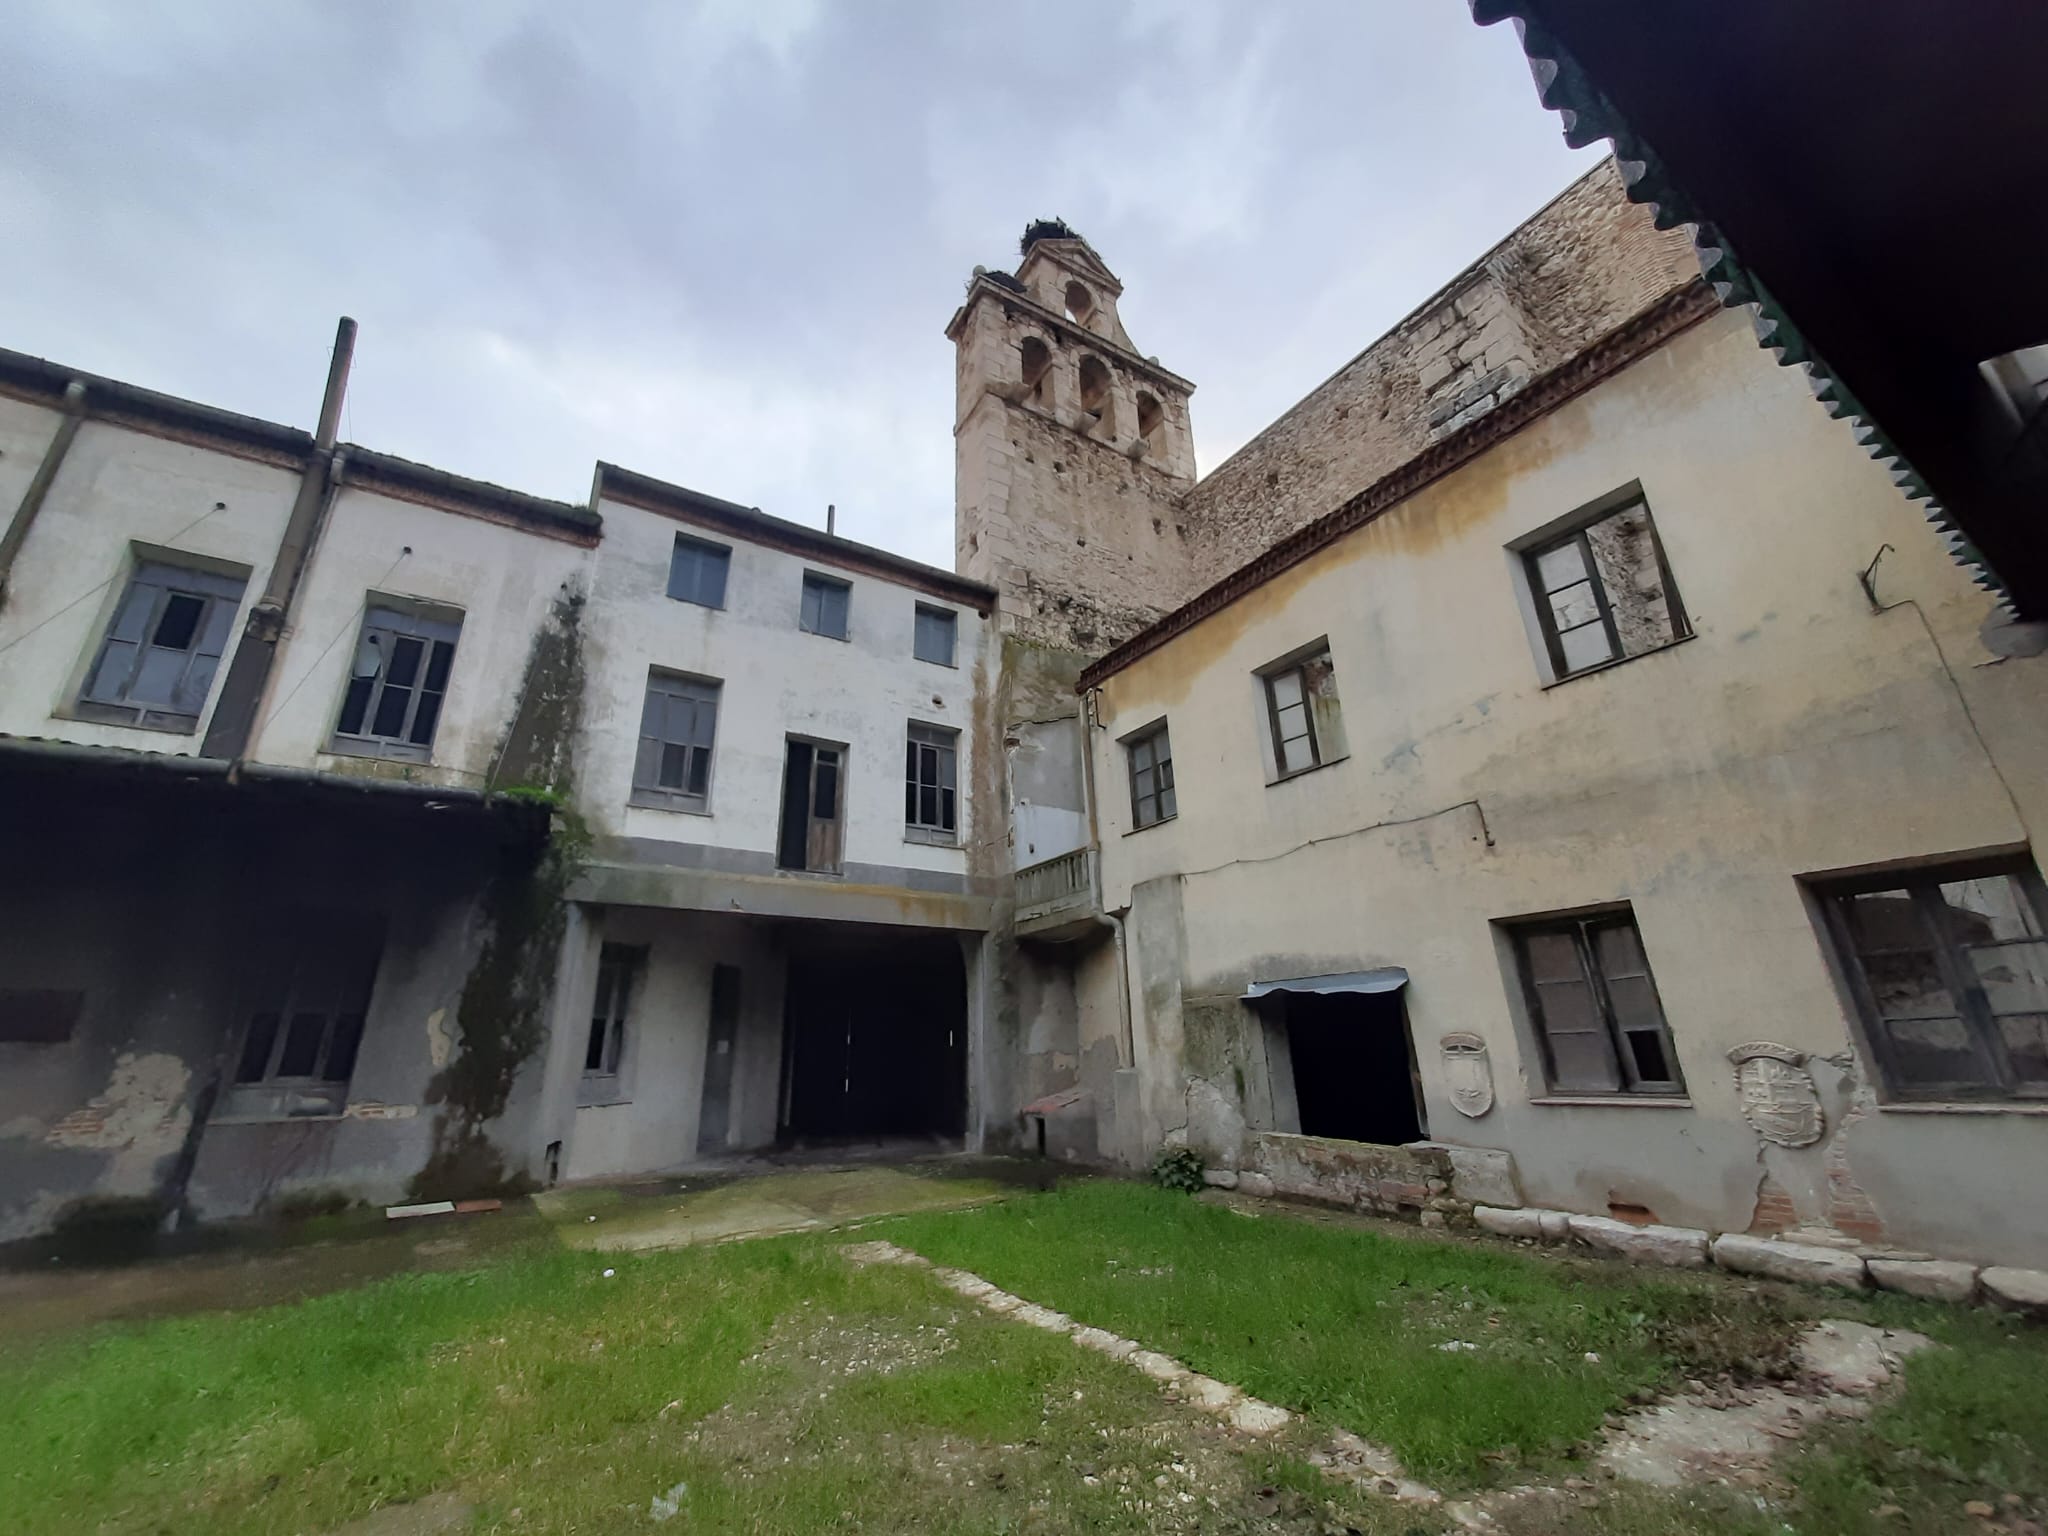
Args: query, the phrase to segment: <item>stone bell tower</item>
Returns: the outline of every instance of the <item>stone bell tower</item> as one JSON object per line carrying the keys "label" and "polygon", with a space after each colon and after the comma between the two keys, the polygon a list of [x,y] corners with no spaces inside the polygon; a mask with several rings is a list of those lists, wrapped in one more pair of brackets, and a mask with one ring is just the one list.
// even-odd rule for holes
{"label": "stone bell tower", "polygon": [[1026,228],[1015,274],[977,268],[946,333],[956,346],[956,569],[999,588],[1004,629],[1037,644],[1097,656],[1193,594],[1192,562],[1178,509],[1195,476],[1188,398],[1194,386],[1137,352],[1117,313],[1123,286],[1089,244],[1062,222],[1040,220]]}

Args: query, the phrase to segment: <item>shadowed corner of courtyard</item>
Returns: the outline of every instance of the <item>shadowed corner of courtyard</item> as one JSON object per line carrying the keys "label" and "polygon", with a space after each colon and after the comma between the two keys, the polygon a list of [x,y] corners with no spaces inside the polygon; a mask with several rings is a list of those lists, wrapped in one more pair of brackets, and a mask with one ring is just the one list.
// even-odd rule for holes
{"label": "shadowed corner of courtyard", "polygon": [[[946,1161],[562,1190],[495,1214],[372,1229],[332,1217],[250,1251],[194,1253],[122,1269],[0,1276],[0,1499],[10,1531],[404,1533],[430,1531],[1279,1531],[1318,1533],[1986,1532],[2039,1536],[2048,1473],[2048,1331],[1988,1312],[1651,1271],[1250,1202],[1092,1179],[1034,1191],[1042,1168]],[[1714,1439],[1691,1480],[1634,1483],[1617,1446],[1654,1447],[1676,1403],[1698,1424],[1747,1423],[1749,1445]],[[1858,1396],[1818,1385],[1806,1350],[1818,1336],[1869,1344],[1885,1364]]]}

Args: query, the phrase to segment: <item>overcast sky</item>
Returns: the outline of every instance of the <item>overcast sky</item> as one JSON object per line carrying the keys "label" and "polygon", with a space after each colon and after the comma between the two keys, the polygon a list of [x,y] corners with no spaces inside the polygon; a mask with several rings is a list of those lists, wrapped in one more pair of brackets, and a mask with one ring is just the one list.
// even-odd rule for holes
{"label": "overcast sky", "polygon": [[1065,216],[1125,282],[1122,315],[1139,348],[1192,380],[1199,460],[1209,469],[1592,163],[1540,107],[1512,30],[1473,26],[1464,0],[1031,0],[704,0],[700,3],[439,3],[11,0],[0,50],[0,345],[247,413],[311,427],[337,315],[362,323],[344,435],[365,445],[544,495],[582,501],[598,458],[815,524],[835,500],[843,533],[951,566],[953,358],[941,332],[975,263],[1011,267],[1027,219]]}

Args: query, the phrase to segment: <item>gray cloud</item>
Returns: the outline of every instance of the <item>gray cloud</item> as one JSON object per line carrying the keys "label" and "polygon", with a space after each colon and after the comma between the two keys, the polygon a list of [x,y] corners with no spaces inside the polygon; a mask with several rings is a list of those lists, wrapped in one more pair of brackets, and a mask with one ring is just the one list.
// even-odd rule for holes
{"label": "gray cloud", "polygon": [[974,263],[1009,265],[1027,218],[1059,213],[1083,230],[1125,281],[1124,317],[1141,348],[1198,383],[1194,417],[1204,466],[1216,463],[1582,169],[1536,101],[1512,33],[1474,28],[1461,5],[1058,0],[1004,7],[925,0],[711,0],[695,5],[213,3],[175,8],[36,0],[13,7],[0,43],[0,343],[254,414],[310,423],[335,314],[363,322],[347,432],[372,446],[541,493],[580,500],[599,456],[806,521],[836,500],[845,532],[950,565],[952,365],[941,330]]}

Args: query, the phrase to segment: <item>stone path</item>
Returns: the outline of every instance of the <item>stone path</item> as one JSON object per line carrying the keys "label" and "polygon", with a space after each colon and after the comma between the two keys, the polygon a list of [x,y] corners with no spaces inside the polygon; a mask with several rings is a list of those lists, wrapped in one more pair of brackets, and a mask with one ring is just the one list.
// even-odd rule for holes
{"label": "stone path", "polygon": [[[1905,1358],[1934,1344],[1923,1335],[1847,1321],[1823,1321],[1806,1330],[1796,1350],[1801,1375],[1795,1384],[1694,1390],[1632,1412],[1607,1432],[1596,1458],[1596,1467],[1611,1479],[1665,1488],[1703,1481],[1749,1481],[1763,1476],[1783,1442],[1830,1418],[1867,1414],[1870,1399],[1895,1382]],[[1262,1437],[1286,1428],[1296,1416],[1145,1346],[1018,1297],[965,1270],[943,1267],[885,1240],[845,1245],[840,1251],[855,1264],[891,1264],[926,1269],[945,1287],[991,1312],[1072,1339],[1078,1345],[1127,1363],[1247,1437]],[[1440,1491],[1406,1476],[1393,1452],[1341,1429],[1325,1439],[1305,1457],[1328,1476],[1409,1504],[1438,1506],[1458,1529],[1479,1534],[1499,1529],[1493,1514],[1558,1491],[1541,1485],[1516,1487],[1446,1504]],[[1589,1491],[1593,1483],[1571,1478],[1565,1486]]]}

